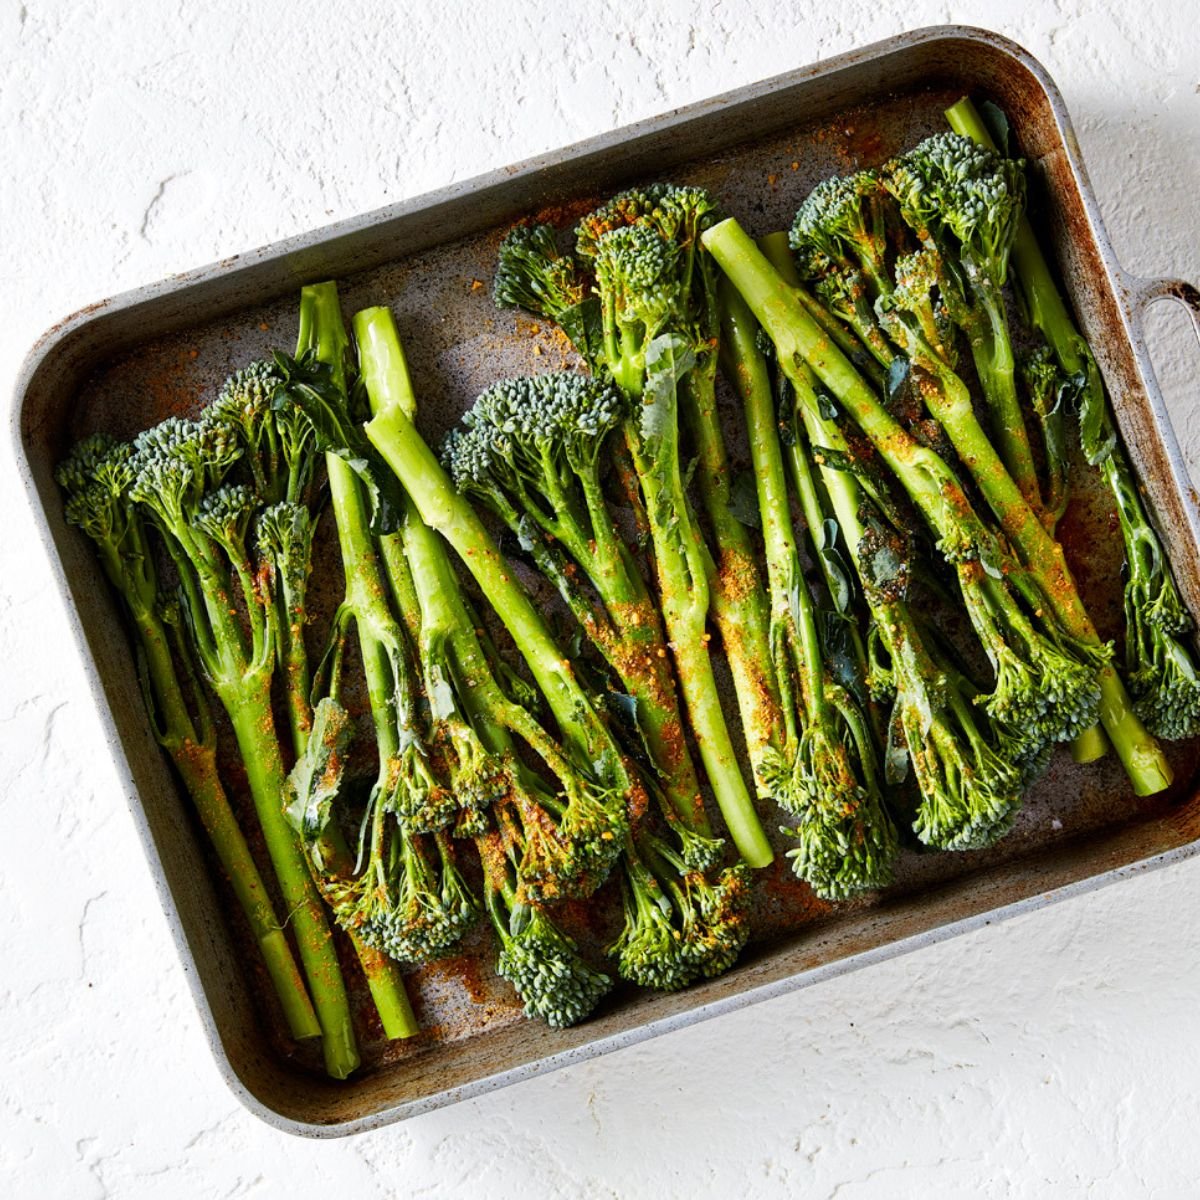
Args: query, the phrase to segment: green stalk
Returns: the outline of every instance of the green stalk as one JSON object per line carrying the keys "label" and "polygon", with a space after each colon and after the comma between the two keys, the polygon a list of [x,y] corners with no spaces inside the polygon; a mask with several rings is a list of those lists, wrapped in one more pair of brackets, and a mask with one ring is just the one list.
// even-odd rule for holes
{"label": "green stalk", "polygon": [[474,509],[456,492],[440,463],[417,431],[405,408],[413,409],[412,390],[392,314],[384,307],[357,313],[354,323],[363,375],[375,414],[365,428],[368,436],[405,487],[423,521],[446,538],[463,560],[515,641],[559,723],[562,736],[598,764],[612,751],[612,742],[546,624],[518,582]]}
{"label": "green stalk", "polygon": [[757,818],[725,720],[707,643],[708,584],[705,563],[696,561],[700,556],[688,551],[695,543],[679,530],[676,521],[686,521],[687,501],[681,491],[668,491],[653,464],[644,461],[631,442],[651,524],[663,617],[692,730],[711,786],[734,843],[745,860],[753,867],[766,867],[773,859],[773,852]]}
{"label": "green stalk", "polygon": [[[543,538],[529,535],[524,510],[518,511],[496,487],[481,497],[528,549],[536,567],[554,586],[594,645],[600,650],[636,704],[638,723],[672,812],[695,831],[711,837],[712,831],[703,803],[699,783],[686,741],[660,617],[627,548],[612,528],[596,482],[595,496],[588,496],[594,535],[568,529],[567,522],[556,522],[556,531]],[[589,595],[578,585],[573,568],[557,551],[556,540],[590,578],[599,598]]]}
{"label": "green stalk", "polygon": [[980,278],[976,283],[984,310],[983,318],[973,320],[974,329],[969,339],[976,368],[986,401],[994,416],[993,429],[1003,462],[1028,506],[1040,510],[1041,500],[1036,468],[1022,409],[1016,390],[1015,362],[1002,294],[993,294],[991,282]]}
{"label": "green stalk", "polygon": [[609,748],[607,734],[542,618],[520,586],[477,514],[456,492],[437,459],[403,411],[396,405],[380,411],[365,427],[368,436],[410,494],[424,522],[439,532],[457,551],[512,636],[559,721],[563,737],[585,753],[597,758]]}
{"label": "green stalk", "polygon": [[759,780],[763,761],[774,750],[778,751],[781,716],[776,685],[770,666],[771,648],[766,598],[759,579],[749,532],[731,510],[730,468],[718,417],[715,389],[716,358],[710,352],[684,377],[682,410],[697,453],[697,485],[713,536],[715,554],[709,565],[710,603],[733,679],[749,759],[755,780]]}
{"label": "green stalk", "polygon": [[[1079,332],[1056,282],[1027,216],[1022,214],[1012,250],[1017,285],[1029,323],[1047,340],[1060,366],[1068,376],[1082,378],[1084,391],[1080,404],[1082,412],[1107,413],[1107,403],[1100,374],[1086,341]],[[944,113],[952,130],[994,151],[998,150],[970,98],[964,97]],[[1086,762],[1101,756],[1105,748],[1101,739],[1085,734],[1071,748],[1076,761]],[[1120,441],[1113,430],[1110,454],[1122,456],[1122,466],[1128,471]],[[1119,484],[1114,484],[1110,477],[1110,485],[1120,503]],[[1151,528],[1142,512],[1142,526]],[[1126,540],[1127,556],[1131,548]],[[1097,437],[1101,444],[1108,440]]]}
{"label": "green stalk", "polygon": [[[162,621],[151,609],[129,605],[143,652],[147,703],[156,737],[170,756],[190,796],[259,948],[292,1036],[299,1040],[320,1036],[321,1028],[299,971],[248,846],[230,806],[217,771],[215,736],[208,709],[199,688],[192,688],[199,710],[199,730],[188,712]],[[179,651],[186,657],[186,648],[180,639]]]}
{"label": "green stalk", "polygon": [[157,512],[169,549],[178,567],[190,615],[189,627],[208,681],[224,706],[232,724],[267,847],[295,933],[313,1003],[321,1025],[326,1069],[334,1078],[346,1078],[359,1064],[348,1000],[330,928],[301,844],[285,817],[286,778],[272,708],[273,645],[277,635],[274,605],[263,602],[241,548],[226,545],[242,594],[241,599],[249,618],[250,639],[239,622],[229,571],[222,562],[217,544],[176,514]]}
{"label": "green stalk", "polygon": [[[1070,376],[1083,375],[1086,389],[1103,404],[1103,393],[1099,375],[1086,344],[1078,332],[1054,280],[1027,216],[1022,213],[1011,253],[1018,287],[1030,325],[1045,337],[1063,370]],[[952,130],[998,153],[998,149],[969,98],[964,97],[945,112]],[[1071,749],[1073,758],[1080,763],[1095,761],[1107,752],[1107,741],[1101,729],[1093,728],[1074,740]]]}
{"label": "green stalk", "polygon": [[[812,598],[800,568],[799,550],[792,522],[782,450],[776,428],[774,400],[765,360],[755,346],[756,323],[749,309],[727,278],[723,280],[719,290],[722,348],[727,373],[742,400],[755,473],[771,602],[771,625],[787,643],[789,661],[776,661],[779,692],[788,694],[787,678],[794,670],[801,683],[803,704],[814,724],[827,720],[828,710],[821,664],[822,658]],[[774,658],[769,645],[765,662]]]}
{"label": "green stalk", "polygon": [[320,897],[297,838],[285,820],[282,799],[286,794],[286,776],[275,730],[268,675],[262,678],[247,677],[241,686],[214,686],[229,714],[264,837],[290,918],[320,1023],[326,1069],[336,1079],[345,1079],[359,1064],[349,1004],[331,932]]}
{"label": "green stalk", "polygon": [[[842,613],[836,599],[848,582],[837,572],[826,543],[825,510],[819,495],[807,453],[794,437],[786,442],[786,454],[809,534],[829,592],[848,632],[859,678],[865,682],[868,675],[868,659],[859,624],[852,613]],[[854,545],[848,547],[856,562],[857,543],[864,531],[859,515],[862,501],[858,482],[851,473],[823,466],[822,482],[831,500],[836,492],[835,514],[844,540],[854,536]],[[807,435],[814,446],[823,446],[845,455],[849,449],[836,424],[824,418],[812,392],[814,378],[806,364],[796,364],[805,385],[806,403],[792,405],[804,409],[813,424]],[[781,231],[759,238],[759,247],[784,280],[800,290],[801,283],[786,232]],[[873,727],[881,746],[887,737],[877,705],[870,702],[869,707]],[[796,400],[795,387],[786,369],[780,370],[784,388],[792,388],[792,400]],[[784,419],[781,411],[776,420]]]}
{"label": "green stalk", "polygon": [[[379,641],[366,632],[387,627],[379,624],[390,619],[370,538],[359,483],[343,459],[327,453],[326,464],[347,583],[347,600],[354,609],[364,664],[370,663],[369,682],[377,692],[388,685],[379,679],[379,667],[387,665]],[[420,1030],[398,964],[351,932],[350,936],[387,1038],[398,1039],[415,1036]],[[345,387],[344,364],[347,344],[335,284],[327,283],[302,288],[297,354],[314,347],[318,358],[332,367],[341,386]],[[297,757],[303,754],[312,723],[310,702],[311,680],[301,622],[289,641],[288,706],[299,738],[294,745]],[[332,821],[322,851],[324,864],[335,876],[350,877],[355,864],[340,828]],[[347,546],[358,555],[352,560],[347,557]],[[349,523],[358,537],[343,531]],[[349,601],[352,591],[357,603]]]}
{"label": "green stalk", "polygon": [[[139,675],[154,734],[176,765],[259,946],[291,1032],[298,1039],[320,1035],[326,1012],[319,1021],[264,885],[221,784],[216,763],[216,734],[207,700],[196,676],[194,659],[183,635],[182,614],[165,618],[160,609],[158,577],[138,503],[129,492],[131,480],[107,473],[102,484],[92,463],[90,489],[72,496],[67,508],[68,519],[80,525],[97,546],[104,571],[125,602],[139,641]],[[204,609],[191,563],[156,504],[149,505],[169,552],[178,564],[184,597],[194,618],[193,630],[211,654],[211,633],[204,621]],[[175,659],[183,668],[196,716],[193,720]],[[73,492],[82,484],[77,478],[65,488]],[[109,458],[108,466],[128,459]]]}
{"label": "green stalk", "polygon": [[[709,613],[711,561],[687,497],[681,476],[677,411],[659,421],[654,451],[649,453],[637,418],[625,421],[625,439],[643,495],[654,555],[664,625],[692,730],[713,792],[737,849],[752,867],[764,867],[774,858],[756,813],[733,746],[718,693],[708,648],[707,619]],[[657,404],[675,403],[674,352],[668,350],[672,362],[659,364],[656,371]]]}
{"label": "green stalk", "polygon": [[[913,441],[881,404],[851,364],[807,314],[796,298],[796,289],[787,286],[736,222],[728,219],[705,233],[704,241],[779,347],[781,360],[804,358],[872,441],[942,538],[965,525],[975,547],[986,545],[989,539],[952,472],[938,455]],[[1017,491],[1006,471],[1000,477],[975,475],[1013,539],[1019,531],[1028,541],[1020,546],[1026,569],[1071,636],[1084,644],[1101,645],[1077,595],[1061,554],[1034,559],[1048,537],[1037,516],[1032,517],[1036,532],[1030,529],[1025,514],[1031,512],[1017,492],[1020,508],[1014,508],[1010,491]],[[1169,785],[1172,772],[1155,740],[1142,728],[1117,673],[1108,664],[1098,672],[1102,721],[1139,795],[1153,794]],[[957,447],[962,458],[985,453],[986,438],[975,422],[979,434]]]}

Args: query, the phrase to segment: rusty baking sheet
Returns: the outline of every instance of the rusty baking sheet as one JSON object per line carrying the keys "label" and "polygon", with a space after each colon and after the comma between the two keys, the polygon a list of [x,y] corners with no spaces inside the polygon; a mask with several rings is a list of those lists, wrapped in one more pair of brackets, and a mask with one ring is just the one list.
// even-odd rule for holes
{"label": "rusty baking sheet", "polygon": [[[1157,511],[1185,597],[1200,612],[1196,504],[1141,341],[1141,306],[1160,295],[1187,296],[1184,284],[1131,282],[1112,259],[1061,98],[1042,68],[1019,47],[983,31],[945,27],[911,33],[502,171],[98,304],[54,327],[31,353],[20,379],[15,416],[18,453],[170,923],[220,1069],[243,1101],[264,1119],[289,1132],[328,1137],[377,1126],[639,1040],[1192,853],[1200,832],[1196,782],[1200,745],[1181,742],[1168,747],[1178,780],[1168,795],[1135,801],[1114,758],[1080,769],[1062,751],[1030,795],[1012,834],[993,850],[960,855],[905,852],[893,888],[839,907],[822,903],[791,876],[785,857],[758,876],[753,941],[733,972],[669,997],[619,985],[589,1022],[561,1032],[524,1019],[511,989],[493,974],[488,930],[480,926],[455,956],[409,974],[424,1032],[410,1042],[384,1042],[351,955],[343,956],[363,1037],[364,1068],[345,1084],[323,1078],[317,1056],[289,1042],[235,907],[217,880],[206,843],[149,730],[122,625],[85,540],[65,527],[50,470],[73,438],[99,428],[127,436],[169,413],[194,413],[233,368],[294,340],[298,286],[332,276],[339,280],[347,314],[367,305],[390,304],[396,312],[420,395],[422,429],[435,442],[482,388],[502,375],[555,368],[570,358],[562,338],[524,315],[494,311],[489,286],[498,243],[512,221],[535,210],[562,219],[629,182],[664,177],[706,185],[755,235],[786,226],[807,188],[831,172],[873,164],[943,126],[942,109],[965,92],[1003,105],[1031,164],[1033,212],[1100,358],[1133,459]],[[1119,545],[1103,495],[1084,486],[1063,527],[1084,592],[1102,630],[1120,626]],[[603,912],[568,907],[565,920],[593,950],[614,933]],[[746,465],[746,447],[736,438],[730,453]]]}

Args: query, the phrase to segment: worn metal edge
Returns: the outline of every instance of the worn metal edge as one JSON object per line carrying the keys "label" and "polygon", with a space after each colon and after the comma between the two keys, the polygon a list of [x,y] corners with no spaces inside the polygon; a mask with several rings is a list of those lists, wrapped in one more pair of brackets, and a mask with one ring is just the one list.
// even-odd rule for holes
{"label": "worn metal edge", "polygon": [[261,1102],[241,1081],[225,1050],[185,932],[128,761],[84,634],[22,440],[22,420],[27,389],[38,371],[71,336],[103,316],[191,289],[209,280],[234,277],[250,268],[284,259],[312,245],[334,240],[513,179],[535,175],[548,166],[613,147],[637,136],[686,123],[704,112],[715,112],[803,82],[838,73],[850,66],[940,40],[975,41],[1003,52],[1030,72],[1044,91],[1069,164],[1147,396],[1194,544],[1200,547],[1200,519],[1184,459],[1140,333],[1141,306],[1129,297],[1134,278],[1122,269],[1109,240],[1062,95],[1049,73],[1031,53],[1007,37],[976,26],[949,24],[915,29],[571,144],[416,196],[139,286],[82,308],[56,323],[36,341],[18,369],[9,413],[10,445],[81,664],[170,932],[219,1074],[242,1106],[267,1124],[293,1136],[327,1139],[369,1131],[629,1046],[969,932],[1197,855],[1200,839],[1047,892],[938,927],[555,1055],[350,1121],[321,1124],[290,1119]]}

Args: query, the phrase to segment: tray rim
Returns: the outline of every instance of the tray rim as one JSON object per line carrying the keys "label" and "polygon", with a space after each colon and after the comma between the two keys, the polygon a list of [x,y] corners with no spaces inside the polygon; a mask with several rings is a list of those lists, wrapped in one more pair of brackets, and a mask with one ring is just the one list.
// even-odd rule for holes
{"label": "tray rim", "polygon": [[946,24],[918,28],[571,143],[427,192],[226,257],[90,303],[54,323],[31,347],[17,373],[9,415],[13,456],[90,691],[170,932],[219,1075],[243,1106],[267,1124],[290,1135],[325,1139],[365,1132],[608,1053],[857,970],[1200,854],[1200,838],[1066,884],[800,971],[792,975],[526,1063],[349,1120],[325,1123],[287,1117],[258,1098],[242,1081],[227,1054],[180,917],[133,773],[77,610],[24,443],[22,428],[29,386],[38,372],[77,332],[105,316],[183,293],[210,281],[230,279],[254,267],[277,262],[303,251],[519,178],[533,178],[545,168],[611,148],[644,134],[658,132],[797,84],[837,74],[850,67],[938,41],[973,41],[1005,55],[1032,74],[1046,97],[1061,148],[1068,161],[1107,282],[1149,404],[1173,488],[1180,496],[1187,536],[1200,549],[1200,511],[1178,441],[1143,343],[1139,317],[1146,283],[1122,269],[1109,240],[1061,92],[1039,60],[1013,40],[978,26]]}

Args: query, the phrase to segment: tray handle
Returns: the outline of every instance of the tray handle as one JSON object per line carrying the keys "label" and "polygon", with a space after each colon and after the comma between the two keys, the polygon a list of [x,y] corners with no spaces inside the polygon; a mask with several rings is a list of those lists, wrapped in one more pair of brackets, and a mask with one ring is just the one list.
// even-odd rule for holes
{"label": "tray handle", "polygon": [[1198,343],[1200,343],[1200,291],[1193,285],[1181,279],[1167,278],[1146,279],[1126,274],[1124,282],[1128,291],[1130,312],[1133,319],[1137,355],[1150,370],[1156,390],[1160,391],[1150,358],[1144,332],[1144,317],[1146,309],[1158,302],[1166,300],[1182,305],[1189,314]]}

